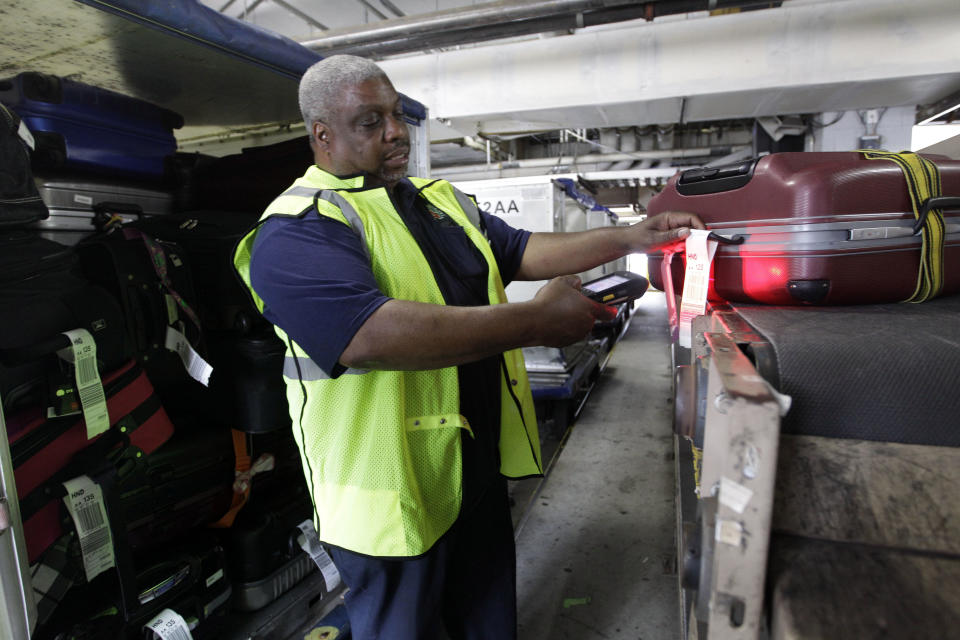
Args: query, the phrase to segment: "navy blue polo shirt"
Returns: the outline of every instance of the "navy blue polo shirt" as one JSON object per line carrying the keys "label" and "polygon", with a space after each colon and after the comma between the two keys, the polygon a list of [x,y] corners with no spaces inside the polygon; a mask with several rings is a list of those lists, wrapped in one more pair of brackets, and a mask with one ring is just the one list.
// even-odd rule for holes
{"label": "navy blue polo shirt", "polygon": [[[360,327],[373,312],[389,299],[378,287],[360,238],[344,223],[319,215],[314,209],[297,218],[276,217],[266,220],[256,238],[251,263],[251,283],[265,304],[264,317],[283,329],[330,377],[337,378],[346,369],[338,362],[342,352]],[[463,229],[421,196],[413,184],[404,179],[396,186],[392,202],[426,257],[447,306],[474,306],[487,304],[487,265],[480,252],[467,237]],[[468,419],[476,438],[463,437],[464,473],[464,505],[471,505],[499,470],[498,436],[500,407],[500,360],[498,356],[458,366],[461,395],[460,413]],[[509,227],[502,219],[479,212],[505,286],[518,271],[530,232]]]}

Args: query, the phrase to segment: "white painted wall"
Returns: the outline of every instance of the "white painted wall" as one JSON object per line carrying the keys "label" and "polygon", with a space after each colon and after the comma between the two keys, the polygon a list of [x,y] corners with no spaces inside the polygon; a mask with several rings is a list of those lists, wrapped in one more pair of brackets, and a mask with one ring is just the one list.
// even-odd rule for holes
{"label": "white painted wall", "polygon": [[[868,133],[856,109],[844,112],[830,112],[819,114],[819,120],[824,123],[831,123],[839,116],[840,120],[828,126],[814,130],[811,151],[848,151],[860,148],[859,138]],[[881,137],[881,148],[891,151],[911,150],[911,139],[916,110],[914,106],[903,106],[901,107],[889,107],[881,115],[875,131]],[[873,131],[872,125],[869,131]]]}

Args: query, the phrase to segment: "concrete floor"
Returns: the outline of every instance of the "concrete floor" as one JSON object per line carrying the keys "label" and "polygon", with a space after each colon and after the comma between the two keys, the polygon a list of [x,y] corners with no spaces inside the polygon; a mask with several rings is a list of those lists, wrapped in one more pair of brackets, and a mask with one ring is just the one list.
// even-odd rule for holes
{"label": "concrete floor", "polygon": [[671,640],[680,636],[678,589],[676,573],[674,453],[672,431],[672,382],[664,295],[652,291],[638,301],[629,328],[616,347],[608,365],[571,430],[564,447],[524,517],[517,532],[519,640],[606,639]]}

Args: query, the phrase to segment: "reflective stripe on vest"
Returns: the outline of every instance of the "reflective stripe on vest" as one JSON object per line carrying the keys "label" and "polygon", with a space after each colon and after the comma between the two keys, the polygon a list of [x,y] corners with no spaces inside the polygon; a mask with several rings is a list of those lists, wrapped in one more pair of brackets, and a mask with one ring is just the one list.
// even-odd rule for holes
{"label": "reflective stripe on vest", "polygon": [[[287,355],[284,360],[283,371],[283,375],[294,380],[309,381],[324,380],[331,379],[315,361],[308,357],[296,357]],[[368,370],[349,368],[343,372],[343,375],[360,375],[368,373]]]}

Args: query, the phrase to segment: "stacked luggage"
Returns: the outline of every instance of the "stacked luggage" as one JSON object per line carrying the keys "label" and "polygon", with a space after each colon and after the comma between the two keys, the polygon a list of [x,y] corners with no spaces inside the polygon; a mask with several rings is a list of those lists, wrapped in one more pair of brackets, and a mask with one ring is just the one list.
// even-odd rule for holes
{"label": "stacked luggage", "polygon": [[[35,637],[140,638],[156,624],[180,626],[195,638],[216,637],[229,627],[230,611],[254,612],[273,602],[316,568],[298,541],[303,521],[312,521],[313,508],[304,483],[299,452],[293,440],[281,374],[285,347],[258,313],[232,270],[232,250],[237,240],[257,221],[257,212],[196,211],[176,214],[168,167],[176,147],[171,131],[182,123],[175,114],[120,95],[52,76],[23,74],[0,83],[0,359],[0,393],[39,613]],[[106,126],[111,135],[93,135]]]}

